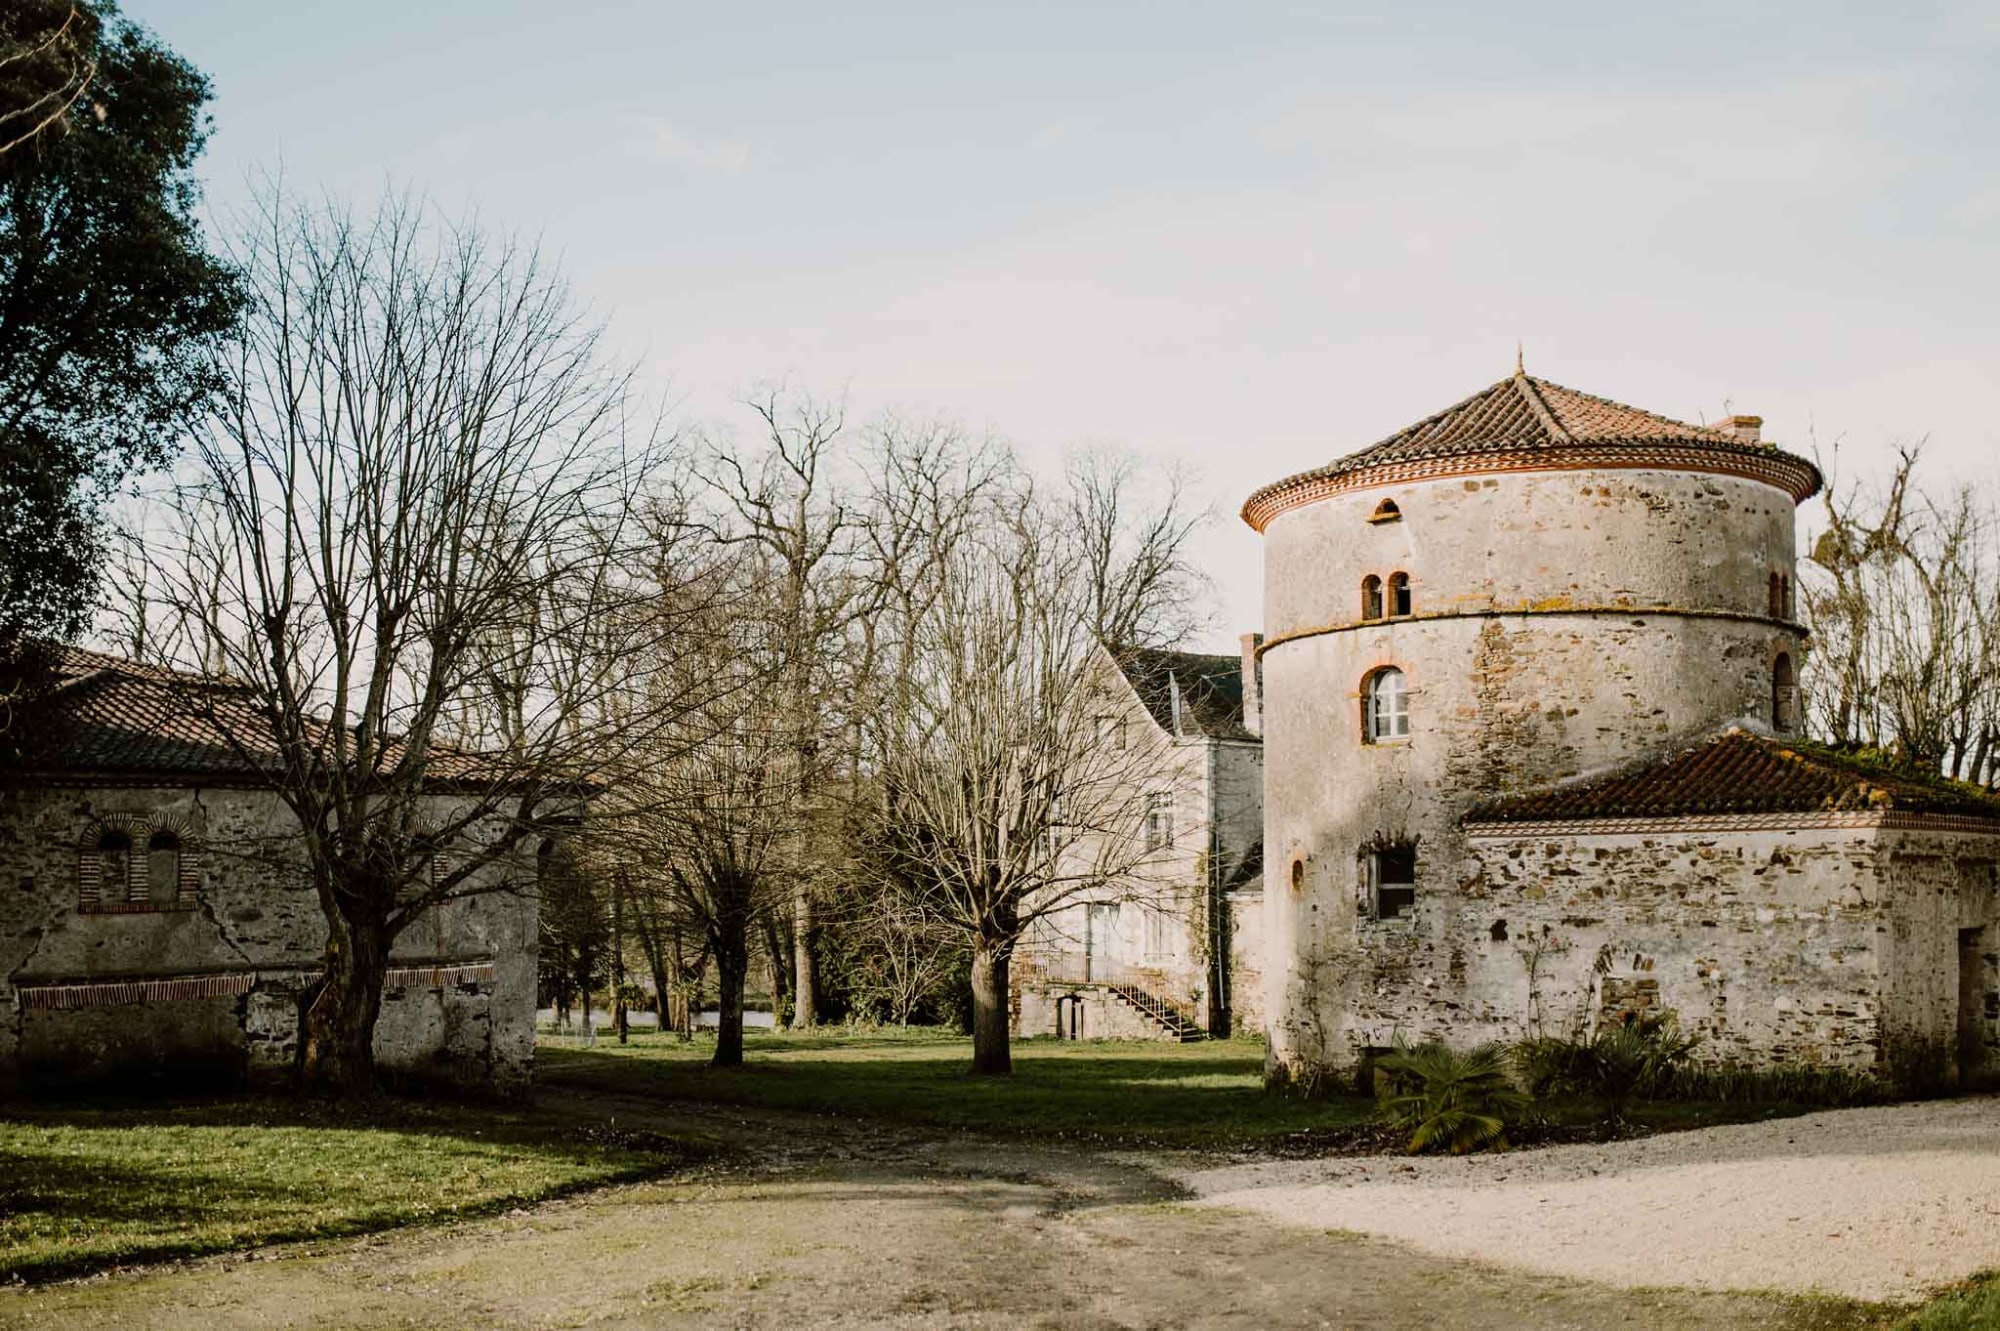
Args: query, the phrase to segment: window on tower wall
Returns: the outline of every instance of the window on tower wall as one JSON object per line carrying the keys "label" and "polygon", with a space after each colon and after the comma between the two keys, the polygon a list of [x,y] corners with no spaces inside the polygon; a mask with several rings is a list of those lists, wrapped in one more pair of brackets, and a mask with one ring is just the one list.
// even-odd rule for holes
{"label": "window on tower wall", "polygon": [[1369,676],[1362,691],[1362,722],[1364,743],[1375,743],[1406,738],[1410,732],[1404,673],[1395,667],[1385,667]]}
{"label": "window on tower wall", "polygon": [[1773,665],[1772,682],[1771,722],[1774,730],[1783,733],[1792,731],[1796,727],[1797,687],[1795,670],[1789,653],[1780,653]]}
{"label": "window on tower wall", "polygon": [[1371,574],[1364,578],[1361,588],[1361,619],[1366,620],[1375,620],[1383,617],[1383,595],[1381,579],[1375,575]]}
{"label": "window on tower wall", "polygon": [[1796,607],[1793,591],[1792,581],[1788,575],[1781,575],[1780,583],[1781,593],[1781,605],[1782,617],[1788,620],[1796,620]]}
{"label": "window on tower wall", "polygon": [[1369,854],[1368,865],[1373,913],[1377,920],[1389,920],[1407,916],[1413,909],[1416,889],[1415,850],[1413,846],[1376,847]]}
{"label": "window on tower wall", "polygon": [[1769,575],[1767,605],[1767,612],[1770,618],[1783,618],[1783,601],[1782,578],[1780,574],[1774,571]]}
{"label": "window on tower wall", "polygon": [[1389,613],[1393,616],[1409,616],[1412,612],[1412,601],[1409,575],[1404,572],[1396,572],[1389,579],[1390,604]]}

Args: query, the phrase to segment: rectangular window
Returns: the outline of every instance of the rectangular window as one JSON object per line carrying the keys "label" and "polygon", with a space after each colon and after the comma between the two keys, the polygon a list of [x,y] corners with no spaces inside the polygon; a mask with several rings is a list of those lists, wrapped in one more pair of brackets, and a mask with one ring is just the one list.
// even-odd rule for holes
{"label": "rectangular window", "polygon": [[1123,750],[1126,746],[1126,733],[1125,720],[1122,716],[1114,714],[1102,714],[1096,718],[1097,739],[1100,746],[1113,750]]}
{"label": "rectangular window", "polygon": [[1374,850],[1370,859],[1375,915],[1377,919],[1386,920],[1404,917],[1413,910],[1415,895],[1415,847],[1387,847]]}
{"label": "rectangular window", "polygon": [[1173,843],[1173,797],[1171,792],[1155,792],[1147,794],[1144,832],[1146,850],[1156,850],[1170,848]]}
{"label": "rectangular window", "polygon": [[1170,955],[1169,918],[1164,912],[1156,909],[1148,909],[1145,916],[1145,952],[1148,960],[1164,960]]}

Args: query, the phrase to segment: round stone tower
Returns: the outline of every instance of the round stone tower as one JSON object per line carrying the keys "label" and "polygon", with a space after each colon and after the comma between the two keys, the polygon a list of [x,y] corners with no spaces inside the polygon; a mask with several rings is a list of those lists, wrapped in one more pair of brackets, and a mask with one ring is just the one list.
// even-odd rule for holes
{"label": "round stone tower", "polygon": [[1712,428],[1676,422],[1519,373],[1362,451],[1256,491],[1242,517],[1265,537],[1265,639],[1261,654],[1265,759],[1266,969],[1273,1073],[1344,1069],[1396,1039],[1442,1035],[1457,1046],[1520,1032],[1465,982],[1466,898],[1480,874],[1459,827],[1466,810],[1492,798],[1646,758],[1732,722],[1784,731],[1796,724],[1795,676],[1805,636],[1794,610],[1794,507],[1821,484],[1813,465],[1760,442],[1758,418],[1735,416]]}

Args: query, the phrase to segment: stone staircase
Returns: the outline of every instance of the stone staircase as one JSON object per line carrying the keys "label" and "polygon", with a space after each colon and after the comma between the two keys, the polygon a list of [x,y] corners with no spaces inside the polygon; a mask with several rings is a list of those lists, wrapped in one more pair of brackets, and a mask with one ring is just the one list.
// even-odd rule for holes
{"label": "stone staircase", "polygon": [[1147,1018],[1178,1043],[1190,1043],[1207,1039],[1206,1032],[1187,1015],[1170,1003],[1129,985],[1114,983],[1107,986],[1113,994]]}

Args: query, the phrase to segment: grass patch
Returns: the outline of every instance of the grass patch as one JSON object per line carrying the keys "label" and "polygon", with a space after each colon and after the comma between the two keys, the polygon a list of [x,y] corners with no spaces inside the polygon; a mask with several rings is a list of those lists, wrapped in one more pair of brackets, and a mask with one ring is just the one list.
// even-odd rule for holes
{"label": "grass patch", "polygon": [[2000,1326],[2000,1272],[1990,1272],[1965,1282],[1941,1295],[1904,1320],[1896,1323],[1893,1331],[1996,1331]]}
{"label": "grass patch", "polygon": [[[1246,1039],[1204,1042],[1016,1040],[1013,1047],[1015,1071],[1011,1078],[972,1077],[970,1039],[934,1029],[745,1032],[746,1065],[736,1070],[709,1069],[712,1040],[635,1032],[625,1047],[602,1035],[592,1048],[546,1038],[539,1047],[537,1077],[540,1084],[631,1096],[859,1117],[945,1129],[1117,1146],[1300,1151],[1316,1154],[1394,1152],[1403,1139],[1378,1120],[1373,1098],[1349,1094],[1312,1102],[1264,1090],[1262,1043]],[[1808,1113],[1811,1104],[1741,1100],[1640,1102],[1632,1107],[1626,1127],[1607,1124],[1602,1106],[1580,1098],[1538,1105],[1541,1128],[1520,1132],[1517,1145],[1544,1140],[1590,1140]]]}
{"label": "grass patch", "polygon": [[1014,1043],[1014,1074],[1006,1079],[970,1076],[970,1040],[929,1030],[746,1033],[746,1066],[720,1072],[706,1067],[712,1042],[682,1043],[673,1035],[635,1034],[626,1047],[602,1039],[590,1050],[545,1043],[538,1052],[538,1080],[544,1083],[624,1094],[867,1118],[941,1128],[1110,1145],[1219,1148],[1263,1144],[1291,1135],[1357,1126],[1373,1119],[1374,1101],[1356,1096],[1311,1103],[1263,1091],[1263,1045],[1242,1040],[1193,1043],[1025,1040]]}
{"label": "grass patch", "polygon": [[279,1099],[241,1098],[165,1105],[14,1105],[0,1116],[0,1280],[41,1280],[119,1264],[214,1252],[280,1241],[332,1237],[485,1212],[593,1186],[657,1174],[684,1158],[674,1143],[491,1106],[386,1101],[358,1108]]}

